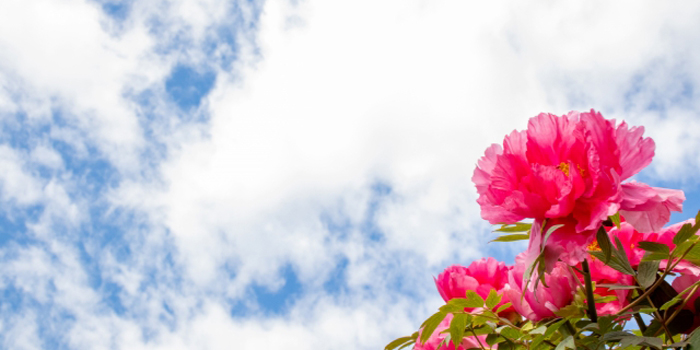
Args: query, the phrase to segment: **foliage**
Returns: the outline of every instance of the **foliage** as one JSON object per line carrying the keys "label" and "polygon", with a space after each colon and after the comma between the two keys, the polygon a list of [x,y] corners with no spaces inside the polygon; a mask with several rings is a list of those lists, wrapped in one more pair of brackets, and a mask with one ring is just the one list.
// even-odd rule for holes
{"label": "foliage", "polygon": [[491,258],[475,261],[469,267],[451,266],[436,278],[436,285],[445,303],[421,325],[419,331],[389,343],[384,350],[402,349],[411,346],[418,350],[517,349],[591,350],[606,349],[700,349],[700,213],[693,219],[666,228],[671,211],[680,210],[684,199],[683,191],[658,188],[636,182],[621,182],[649,164],[654,150],[653,140],[642,138],[643,128],[629,128],[625,122],[617,125],[592,110],[589,114],[573,112],[560,117],[544,113],[531,120],[527,130],[507,136],[502,149],[498,144],[489,148],[474,173],[483,218],[500,225],[493,231],[503,234],[492,242],[528,241],[528,249],[517,257],[515,265],[508,266]]}

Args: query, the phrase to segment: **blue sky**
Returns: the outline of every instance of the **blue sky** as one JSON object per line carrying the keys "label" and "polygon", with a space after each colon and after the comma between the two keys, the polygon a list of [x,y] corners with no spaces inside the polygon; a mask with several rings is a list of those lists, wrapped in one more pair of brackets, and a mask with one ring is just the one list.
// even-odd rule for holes
{"label": "blue sky", "polygon": [[644,126],[657,145],[655,161],[636,178],[654,186],[684,189],[688,198],[684,213],[673,214],[673,223],[694,216],[699,209],[700,156],[698,4],[689,2],[670,6],[656,2],[522,3],[477,4],[463,1],[363,1],[346,3],[318,0],[289,1],[169,0],[144,1],[92,0],[8,0],[0,4],[0,349],[225,349],[289,348],[294,349],[378,349],[399,335],[410,334],[441,302],[431,279],[446,267],[491,255],[510,263],[524,245],[489,244],[491,227],[480,219],[470,174],[484,149],[540,112],[563,113],[594,108],[608,117]]}

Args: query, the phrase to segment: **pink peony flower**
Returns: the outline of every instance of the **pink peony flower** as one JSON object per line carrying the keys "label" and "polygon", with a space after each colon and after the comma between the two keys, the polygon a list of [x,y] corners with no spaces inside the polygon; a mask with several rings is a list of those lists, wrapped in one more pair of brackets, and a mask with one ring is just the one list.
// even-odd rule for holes
{"label": "pink peony flower", "polygon": [[[467,267],[456,265],[451,266],[444,270],[435,280],[436,285],[439,292],[443,299],[447,302],[451,299],[456,298],[465,298],[467,290],[473,290],[483,298],[487,298],[491,290],[496,290],[500,295],[507,282],[507,275],[510,268],[503,263],[491,257],[474,261]],[[508,302],[505,297],[501,301],[496,308]],[[512,311],[511,307],[502,312]]]}
{"label": "pink peony flower", "polygon": [[[504,139],[503,147],[494,143],[480,160],[472,178],[476,185],[482,217],[493,224],[512,223],[531,217],[543,230],[531,230],[531,240],[542,241],[544,232],[555,224],[552,219],[558,219],[567,224],[557,236],[543,244],[554,251],[549,256],[556,256],[556,252],[569,252],[564,258],[569,264],[580,262],[585,256],[585,246],[591,242],[601,222],[622,209],[630,223],[643,233],[661,228],[668,219],[671,210],[680,210],[684,197],[681,191],[665,190],[634,182],[626,184],[621,183],[650,163],[654,153],[654,140],[642,137],[643,127],[629,128],[624,121],[616,127],[614,120],[605,120],[599,112],[592,111],[583,113],[571,112],[561,117],[543,113],[529,120],[527,131],[514,131]],[[531,246],[528,254],[539,254],[541,247]],[[551,258],[546,265],[549,272],[552,267]]]}
{"label": "pink peony flower", "polygon": [[[425,344],[420,344],[420,341],[416,342],[414,350],[437,350],[440,343],[444,340],[448,333],[441,333],[448,329],[453,316],[452,314],[448,314],[446,317],[435,330]],[[485,349],[498,349],[497,343],[490,347],[486,342],[486,335],[482,335],[480,336],[470,336],[464,337],[459,347],[455,348],[453,342],[449,341],[447,345],[440,347],[440,349],[451,350],[481,349],[480,343]],[[422,333],[422,328],[418,333]]]}
{"label": "pink peony flower", "polygon": [[[523,276],[527,267],[525,263],[525,255],[522,253],[516,257],[516,265],[509,271],[508,278],[508,283],[504,291],[505,296],[511,301],[516,311],[529,320],[536,322],[546,318],[555,317],[555,312],[571,303],[575,294],[577,283],[576,278],[569,270],[568,266],[561,262],[555,263],[551,272],[545,276],[545,281],[548,287],[544,287],[541,283],[537,285],[536,289],[533,289],[534,283],[529,284],[527,289],[524,287]],[[537,277],[533,275],[533,281]]]}

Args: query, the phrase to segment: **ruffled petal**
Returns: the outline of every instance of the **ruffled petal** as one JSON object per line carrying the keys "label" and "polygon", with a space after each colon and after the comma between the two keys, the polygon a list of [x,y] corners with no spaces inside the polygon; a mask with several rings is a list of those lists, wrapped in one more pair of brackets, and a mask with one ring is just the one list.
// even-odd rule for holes
{"label": "ruffled petal", "polygon": [[617,144],[620,151],[620,165],[622,169],[621,179],[624,180],[632,176],[651,163],[653,157],[655,152],[655,142],[650,138],[643,138],[642,135],[644,131],[644,127],[635,127],[629,128],[624,121],[618,127],[616,133]]}
{"label": "ruffled petal", "polygon": [[645,233],[659,231],[670,219],[671,211],[682,211],[682,204],[685,199],[683,191],[668,189],[651,187],[643,183],[636,182],[622,183],[622,200],[620,204],[620,213],[638,232]]}

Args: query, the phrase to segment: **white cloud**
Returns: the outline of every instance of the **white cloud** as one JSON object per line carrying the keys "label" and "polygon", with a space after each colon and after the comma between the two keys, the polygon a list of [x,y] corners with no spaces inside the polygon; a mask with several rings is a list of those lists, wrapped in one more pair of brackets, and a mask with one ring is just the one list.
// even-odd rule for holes
{"label": "white cloud", "polygon": [[42,195],[42,185],[40,181],[23,169],[23,166],[20,154],[12,148],[5,145],[0,145],[0,184],[2,191],[2,200],[7,201],[13,200],[22,205],[32,204],[38,201]]}
{"label": "white cloud", "polygon": [[[600,108],[605,115],[644,125],[657,142],[656,178],[677,180],[700,162],[695,129],[698,106],[679,80],[698,87],[696,35],[698,7],[633,2],[493,4],[458,1],[360,1],[349,3],[309,0],[301,2],[271,1],[248,5],[223,1],[179,1],[133,2],[128,19],[118,25],[101,12],[97,2],[11,1],[0,4],[0,34],[0,52],[0,112],[7,116],[24,110],[30,123],[51,125],[49,132],[32,141],[28,151],[0,145],[0,194],[5,201],[45,204],[43,215],[28,227],[45,246],[1,248],[8,266],[1,283],[17,286],[53,310],[67,311],[75,318],[64,339],[73,348],[175,349],[280,347],[344,349],[381,347],[395,336],[411,332],[440,302],[430,279],[449,263],[465,263],[484,254],[488,227],[479,219],[471,177],[475,162],[489,144],[499,142],[508,131],[525,128],[527,118],[543,111],[561,114],[571,109]],[[188,122],[167,97],[162,82],[176,62],[217,70],[216,87],[193,114],[204,122]],[[80,193],[83,182],[49,141],[70,144],[77,158],[88,159],[94,146],[125,176],[115,187],[106,183],[95,199]],[[214,39],[237,5],[243,15],[234,21],[251,21],[256,6],[263,6],[258,24],[237,33],[239,59],[228,72],[211,62],[232,47],[224,44],[211,54],[202,43]],[[296,274],[302,288],[281,315],[269,314],[255,303],[252,286],[261,286],[271,293],[283,290],[287,270]],[[80,237],[82,225],[111,220],[131,253],[121,256],[117,246],[101,245],[99,229]],[[22,331],[7,325],[12,319],[2,317],[5,347],[41,347],[28,341],[36,316],[30,315]],[[117,296],[128,312],[122,316],[111,310],[88,279],[97,277],[118,286]],[[147,107],[129,99],[147,88],[155,95]],[[67,113],[65,125],[52,124],[52,107]],[[338,292],[326,292],[324,284],[335,277],[342,281]],[[142,152],[158,149],[164,160],[143,159]],[[243,302],[250,313],[232,316],[232,305]],[[90,208],[107,205],[103,218],[89,216]],[[42,166],[54,171],[46,178],[33,171]],[[57,221],[67,226],[65,234],[55,233]],[[90,271],[80,254],[92,258]],[[648,110],[651,101],[664,108]]]}

